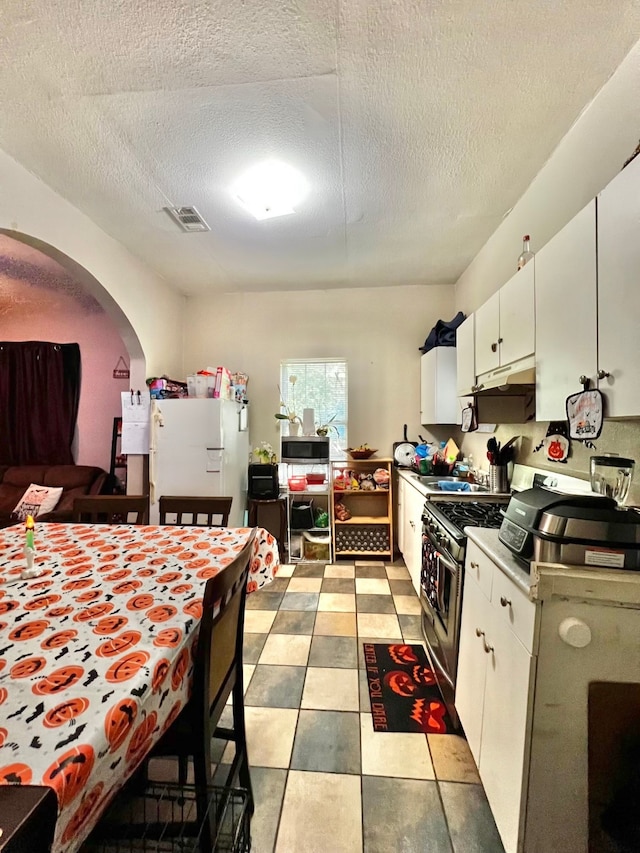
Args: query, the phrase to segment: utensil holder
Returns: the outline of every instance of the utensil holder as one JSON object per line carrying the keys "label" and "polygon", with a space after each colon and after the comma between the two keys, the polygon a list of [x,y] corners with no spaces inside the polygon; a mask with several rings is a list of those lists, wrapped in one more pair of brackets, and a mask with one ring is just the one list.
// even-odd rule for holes
{"label": "utensil holder", "polygon": [[489,465],[489,490],[494,493],[508,493],[509,489],[508,482],[507,469],[507,465]]}

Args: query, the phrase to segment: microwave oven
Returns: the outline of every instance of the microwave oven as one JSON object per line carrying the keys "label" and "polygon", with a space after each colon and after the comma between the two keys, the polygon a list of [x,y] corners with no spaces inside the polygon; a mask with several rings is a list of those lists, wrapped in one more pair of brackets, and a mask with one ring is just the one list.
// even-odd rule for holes
{"label": "microwave oven", "polygon": [[329,438],[317,436],[283,436],[281,439],[281,460],[285,463],[328,463],[330,459]]}

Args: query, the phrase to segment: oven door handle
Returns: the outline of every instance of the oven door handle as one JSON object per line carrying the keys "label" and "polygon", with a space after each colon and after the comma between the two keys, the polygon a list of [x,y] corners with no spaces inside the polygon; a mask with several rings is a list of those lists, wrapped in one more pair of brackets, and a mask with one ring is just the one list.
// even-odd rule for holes
{"label": "oven door handle", "polygon": [[425,536],[433,548],[436,556],[454,576],[457,575],[458,569],[458,564],[444,556],[438,544],[434,541],[433,537],[429,532],[425,532]]}

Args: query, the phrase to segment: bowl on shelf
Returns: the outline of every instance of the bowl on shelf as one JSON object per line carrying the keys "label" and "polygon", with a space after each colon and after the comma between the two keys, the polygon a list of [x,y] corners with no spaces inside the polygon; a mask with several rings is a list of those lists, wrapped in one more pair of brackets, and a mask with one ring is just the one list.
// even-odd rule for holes
{"label": "bowl on shelf", "polygon": [[352,459],[359,460],[364,460],[368,459],[376,453],[378,449],[370,449],[364,450],[347,448],[347,452],[351,457]]}
{"label": "bowl on shelf", "polygon": [[326,477],[325,473],[313,473],[311,472],[306,474],[306,477],[308,485],[322,485],[326,482]]}

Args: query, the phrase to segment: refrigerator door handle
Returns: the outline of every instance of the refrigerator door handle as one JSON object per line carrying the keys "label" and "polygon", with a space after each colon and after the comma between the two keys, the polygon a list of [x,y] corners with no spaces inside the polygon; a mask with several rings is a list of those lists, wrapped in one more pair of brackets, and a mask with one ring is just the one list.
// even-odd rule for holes
{"label": "refrigerator door handle", "polygon": [[209,451],[224,451],[225,448],[223,447],[207,447],[206,450]]}

